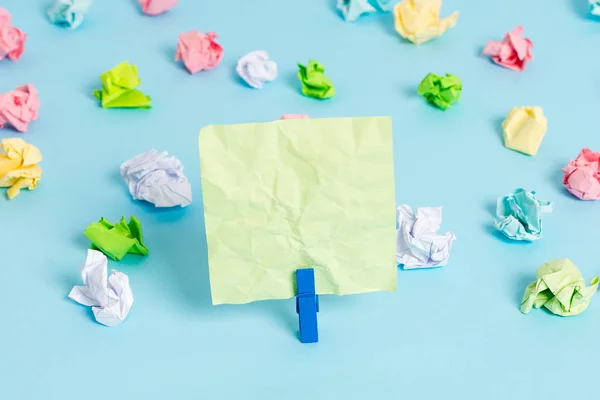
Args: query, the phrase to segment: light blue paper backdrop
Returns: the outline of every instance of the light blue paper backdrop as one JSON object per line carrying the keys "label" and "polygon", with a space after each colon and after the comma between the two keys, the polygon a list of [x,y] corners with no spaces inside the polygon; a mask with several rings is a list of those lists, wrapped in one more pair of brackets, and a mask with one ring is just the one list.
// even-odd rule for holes
{"label": "light blue paper backdrop", "polygon": [[[0,398],[7,399],[371,399],[511,399],[576,398],[597,393],[600,298],[594,299],[586,313],[565,320],[537,309],[523,316],[518,308],[525,286],[535,279],[535,268],[552,258],[570,257],[588,281],[600,271],[598,252],[600,203],[578,201],[561,187],[561,168],[585,146],[600,150],[598,116],[600,100],[599,59],[600,22],[586,18],[587,0],[507,0],[501,1],[445,0],[443,16],[459,9],[458,25],[437,41],[417,46],[402,41],[394,32],[391,14],[363,18],[357,23],[345,23],[336,12],[333,0],[184,0],[168,14],[158,17],[143,16],[134,0],[96,0],[83,25],[76,31],[63,30],[46,21],[47,0],[0,0],[0,5],[12,11],[14,24],[29,35],[21,61],[0,61],[0,93],[31,82],[40,92],[41,114],[23,137],[42,150],[44,177],[39,187],[11,201],[0,198],[0,264],[2,315],[0,325]],[[198,130],[205,125],[279,119],[282,113],[306,113],[313,117],[389,115],[393,117],[398,202],[418,206],[444,206],[443,230],[458,235],[448,266],[438,270],[398,272],[398,292],[321,298],[318,345],[303,345],[298,341],[294,300],[212,307],[210,300],[197,145]],[[72,286],[81,282],[77,271],[89,246],[82,233],[87,224],[104,216],[112,220],[134,214],[142,221],[150,256],[129,256],[108,266],[128,273],[136,301],[126,322],[115,329],[96,324],[90,310],[66,298]],[[193,185],[194,203],[186,209],[164,211],[132,201],[119,174],[119,163],[151,148],[166,150],[180,158]],[[492,220],[496,199],[522,186],[555,203],[555,212],[544,219],[544,237],[537,243],[510,243],[493,230]],[[125,59],[139,67],[142,91],[153,98],[152,110],[102,110],[90,92],[101,85],[97,76]],[[502,148],[499,125],[510,108],[519,105],[542,105],[550,125],[537,157],[532,158]],[[220,68],[192,76],[173,60],[178,33],[192,29],[217,32],[225,51]],[[487,40],[497,40],[520,23],[534,43],[534,59],[523,74],[496,66],[479,54]],[[457,74],[464,84],[462,100],[446,112],[431,108],[414,91],[428,72]],[[234,73],[236,60],[244,54],[256,50],[266,50],[279,65],[279,78],[260,92],[246,87]],[[300,96],[296,62],[321,61],[337,88],[336,98],[322,102]],[[0,137],[21,136],[4,128]]]}

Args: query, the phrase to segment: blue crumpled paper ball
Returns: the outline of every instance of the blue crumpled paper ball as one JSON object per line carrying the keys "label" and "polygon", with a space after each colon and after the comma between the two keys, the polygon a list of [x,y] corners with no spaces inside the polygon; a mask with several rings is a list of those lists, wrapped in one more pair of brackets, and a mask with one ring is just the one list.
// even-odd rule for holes
{"label": "blue crumpled paper ball", "polygon": [[55,0],[55,1],[48,11],[48,16],[51,22],[62,27],[73,29],[77,28],[83,21],[85,15],[88,11],[92,4],[92,0]]}

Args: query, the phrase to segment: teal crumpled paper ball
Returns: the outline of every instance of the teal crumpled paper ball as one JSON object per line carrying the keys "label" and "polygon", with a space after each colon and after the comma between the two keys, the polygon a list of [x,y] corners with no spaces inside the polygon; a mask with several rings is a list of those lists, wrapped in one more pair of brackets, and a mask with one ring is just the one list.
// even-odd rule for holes
{"label": "teal crumpled paper ball", "polygon": [[553,203],[548,201],[542,201],[538,200],[534,191],[529,191],[519,188],[509,195],[498,199],[496,213],[498,218],[495,223],[495,227],[506,236],[510,239],[521,241],[535,241],[541,238],[542,234],[542,215],[553,211]]}
{"label": "teal crumpled paper ball", "polygon": [[92,0],[55,0],[55,1],[48,11],[48,16],[51,22],[62,27],[73,29],[77,28],[83,22],[85,14],[87,13],[92,4]]}
{"label": "teal crumpled paper ball", "polygon": [[589,1],[590,13],[593,15],[600,16],[600,0],[587,0]]}

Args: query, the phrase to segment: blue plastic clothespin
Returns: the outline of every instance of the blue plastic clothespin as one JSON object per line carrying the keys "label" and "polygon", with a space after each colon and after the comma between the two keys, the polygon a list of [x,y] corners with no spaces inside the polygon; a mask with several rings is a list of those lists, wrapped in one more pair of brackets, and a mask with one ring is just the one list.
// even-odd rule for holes
{"label": "blue plastic clothespin", "polygon": [[296,269],[297,286],[296,307],[296,311],[299,315],[300,339],[302,343],[314,343],[318,342],[317,312],[319,311],[319,302],[315,287],[314,268]]}

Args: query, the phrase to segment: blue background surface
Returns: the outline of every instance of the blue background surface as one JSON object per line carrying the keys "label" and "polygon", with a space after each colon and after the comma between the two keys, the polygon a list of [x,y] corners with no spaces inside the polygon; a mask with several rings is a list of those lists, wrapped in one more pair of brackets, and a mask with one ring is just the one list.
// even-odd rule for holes
{"label": "blue background surface", "polygon": [[[52,25],[44,18],[48,1],[0,0],[13,15],[13,24],[29,34],[22,60],[0,62],[0,93],[29,82],[38,87],[42,107],[24,138],[42,150],[44,177],[39,187],[10,201],[0,198],[0,296],[3,306],[0,328],[0,397],[7,399],[262,399],[463,398],[509,399],[576,398],[596,392],[600,304],[597,298],[582,315],[562,319],[539,309],[523,316],[518,309],[525,286],[534,280],[536,267],[553,258],[570,257],[588,280],[599,273],[597,228],[600,203],[579,201],[563,190],[560,169],[585,146],[600,151],[598,128],[598,45],[600,22],[587,18],[587,0],[507,0],[501,1],[445,0],[443,15],[460,10],[458,25],[438,40],[417,47],[401,40],[394,31],[391,14],[368,16],[355,23],[345,23],[335,11],[334,0],[251,0],[218,1],[184,0],[168,14],[156,18],[143,16],[134,0],[97,0],[80,29],[71,32]],[[244,306],[211,306],[197,147],[197,133],[203,125],[276,120],[284,113],[306,113],[313,117],[391,115],[393,119],[397,202],[418,206],[444,206],[443,230],[457,234],[449,266],[435,270],[399,271],[397,292],[321,298],[320,343],[306,346],[298,342],[294,300],[260,302]],[[69,290],[80,281],[78,270],[89,244],[81,234],[87,225],[103,216],[115,221],[122,216],[139,216],[150,252],[148,257],[129,256],[108,266],[128,273],[136,301],[125,323],[112,329],[96,323],[90,310],[66,298]],[[152,147],[179,156],[193,185],[194,203],[186,209],[160,210],[132,200],[119,174],[120,163]],[[493,230],[492,222],[496,199],[519,187],[536,190],[541,199],[555,201],[555,212],[546,217],[544,238],[533,245],[506,241]],[[101,85],[97,76],[125,59],[139,67],[142,90],[153,98],[152,110],[102,110],[90,92]],[[538,155],[532,158],[503,148],[499,125],[510,108],[519,105],[542,105],[550,125]],[[217,32],[226,53],[219,68],[192,76],[173,60],[178,33],[192,29]],[[497,40],[520,23],[534,43],[534,59],[523,74],[496,66],[479,54],[487,40]],[[465,84],[461,101],[446,113],[430,107],[414,91],[428,72],[457,74]],[[246,52],[265,49],[279,65],[279,78],[261,91],[249,89],[235,76],[235,61]],[[322,61],[338,92],[330,102],[301,97],[296,62]],[[9,129],[2,129],[0,138],[21,135]]]}

